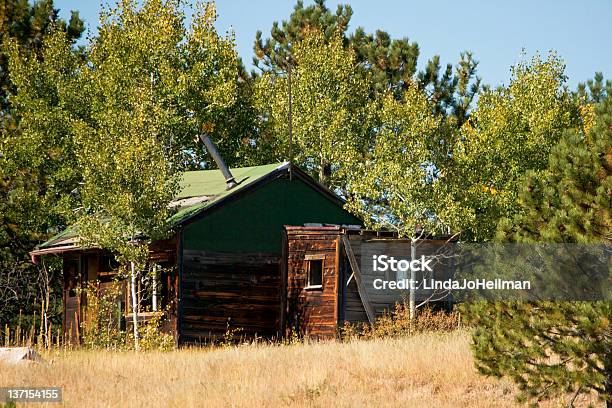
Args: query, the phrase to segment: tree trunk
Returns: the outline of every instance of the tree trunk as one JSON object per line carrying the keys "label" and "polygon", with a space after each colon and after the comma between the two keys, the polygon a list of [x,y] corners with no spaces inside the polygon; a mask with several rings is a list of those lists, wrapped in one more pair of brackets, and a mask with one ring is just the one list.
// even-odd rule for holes
{"label": "tree trunk", "polygon": [[322,157],[320,161],[319,172],[319,182],[324,185],[326,185],[325,182],[326,182],[325,177],[325,164],[323,159]]}
{"label": "tree trunk", "polygon": [[135,266],[134,262],[131,262],[131,287],[132,309],[133,330],[134,338],[134,343],[136,351],[139,351],[139,345],[138,322],[138,318],[136,290],[136,275]]}
{"label": "tree trunk", "polygon": [[153,265],[152,282],[152,311],[156,312],[158,310],[157,299],[157,276],[158,270],[157,265]]}
{"label": "tree trunk", "polygon": [[332,165],[328,162],[322,157],[320,157],[320,166],[318,172],[319,182],[324,185],[324,186],[329,187],[329,179],[332,173]]}
{"label": "tree trunk", "polygon": [[[416,279],[416,274],[415,270],[411,267],[410,270],[410,280],[409,303],[409,316],[411,324],[412,325],[416,313],[415,296],[415,291],[414,287]],[[416,246],[415,237],[411,241],[411,261],[416,260]]]}
{"label": "tree trunk", "polygon": [[606,408],[612,408],[612,353],[608,353],[605,358],[604,363],[605,370],[606,374],[606,378],[604,388],[605,386],[605,395],[608,399],[606,401]]}

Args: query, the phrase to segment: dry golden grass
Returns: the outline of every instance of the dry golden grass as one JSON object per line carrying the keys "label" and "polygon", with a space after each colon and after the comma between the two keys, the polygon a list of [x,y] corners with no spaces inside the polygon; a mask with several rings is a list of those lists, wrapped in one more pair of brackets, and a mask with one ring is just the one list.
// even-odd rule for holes
{"label": "dry golden grass", "polygon": [[[186,349],[170,352],[109,352],[77,351],[55,352],[44,356],[49,363],[15,366],[0,366],[0,386],[63,386],[64,406],[77,407],[222,407],[231,406],[260,407],[294,406],[367,407],[512,407],[514,387],[506,382],[481,377],[475,372],[469,347],[469,335],[463,330],[446,334],[424,334],[398,339],[358,340],[346,343],[328,342],[282,346],[264,344],[212,349]],[[560,406],[561,399],[546,406]],[[599,404],[594,398],[583,403]]]}

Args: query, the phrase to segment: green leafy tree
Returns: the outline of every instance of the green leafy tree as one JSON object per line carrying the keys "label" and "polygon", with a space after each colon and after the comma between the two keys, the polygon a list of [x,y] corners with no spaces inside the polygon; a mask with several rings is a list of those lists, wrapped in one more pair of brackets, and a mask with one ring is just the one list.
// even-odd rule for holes
{"label": "green leafy tree", "polygon": [[[256,159],[249,162],[264,162],[289,159],[289,135],[288,88],[285,79],[291,66],[296,84],[292,90],[295,99],[293,117],[298,127],[300,99],[296,94],[300,85],[299,72],[304,72],[296,52],[301,44],[314,32],[319,33],[318,53],[323,56],[330,45],[341,44],[351,63],[333,68],[350,70],[341,76],[359,78],[365,83],[367,102],[359,101],[362,96],[362,87],[356,88],[354,105],[362,106],[367,103],[369,111],[367,118],[355,112],[355,117],[363,117],[361,126],[354,127],[351,123],[353,144],[358,150],[347,150],[348,159],[344,169],[359,156],[361,161],[371,148],[376,130],[380,125],[377,112],[383,100],[390,95],[399,101],[416,86],[426,95],[431,102],[435,113],[446,118],[448,124],[458,128],[467,120],[475,97],[481,88],[481,81],[476,72],[478,63],[469,52],[462,53],[460,62],[454,68],[450,63],[443,71],[438,57],[434,57],[423,72],[417,74],[418,45],[406,39],[392,39],[387,32],[380,30],[371,35],[358,27],[353,34],[347,31],[353,9],[347,5],[339,5],[335,13],[328,9],[324,0],[320,0],[307,7],[299,0],[288,20],[273,24],[270,37],[264,40],[261,31],[257,33],[254,47],[255,53],[254,63],[263,73],[261,79],[254,71],[248,81],[255,84],[255,115],[250,114],[246,134],[251,136],[245,140],[246,152]],[[296,130],[298,164],[306,167],[321,180],[335,180],[328,184],[346,191],[346,182],[338,171],[342,168],[336,163],[326,163],[327,159],[320,160],[326,147],[318,144],[321,140],[312,128],[301,134]],[[308,69],[313,71],[329,67],[323,60],[321,65],[314,64]],[[308,149],[303,149],[299,144],[307,137],[312,137]],[[338,140],[342,139],[347,132],[338,133]],[[323,95],[333,88],[318,90]],[[266,88],[271,88],[266,94],[261,91]],[[331,75],[322,72],[319,77]],[[316,90],[313,86],[309,92]]]}
{"label": "green leafy tree", "polygon": [[[354,53],[344,48],[340,34],[329,40],[319,31],[314,31],[301,42],[294,46],[295,67],[292,72],[292,113],[294,157],[296,162],[310,171],[322,183],[331,187],[341,187],[340,181],[349,163],[360,158],[369,143],[367,105],[368,107],[367,83],[357,71]],[[264,113],[263,125],[268,133],[273,135],[270,141],[276,152],[282,157],[287,152],[288,118],[288,76],[266,73],[257,85],[257,97],[259,110]]]}
{"label": "green leafy tree", "polygon": [[[73,146],[69,135],[68,116],[63,107],[80,105],[70,94],[71,80],[81,54],[72,46],[83,30],[83,23],[73,11],[69,24],[60,19],[52,1],[38,1],[33,4],[23,1],[4,1],[0,6],[0,24],[2,32],[0,54],[0,285],[0,322],[7,322],[21,311],[27,316],[41,309],[38,303],[49,294],[40,293],[40,289],[49,287],[48,277],[57,272],[51,265],[35,266],[31,264],[28,252],[37,243],[45,239],[59,227],[65,225],[65,210],[78,180],[74,164]],[[59,89],[54,85],[59,80],[67,85]]]}
{"label": "green leafy tree", "polygon": [[457,130],[455,119],[444,114],[428,93],[415,85],[414,89],[409,89],[403,99],[393,103],[387,98],[380,106],[376,124],[373,128],[372,147],[365,157],[364,163],[353,169],[349,188],[351,209],[373,215],[376,222],[381,220],[399,230],[411,234],[417,224],[432,230],[462,232],[462,239],[482,241],[493,239],[498,221],[520,211],[517,202],[520,178],[529,170],[543,170],[547,165],[548,154],[566,128],[587,126],[590,116],[574,98],[564,85],[563,63],[552,55],[544,61],[537,57],[529,63],[523,62],[513,69],[513,76],[508,87],[490,90],[480,95],[477,108],[472,113],[470,120]]}
{"label": "green leafy tree", "polygon": [[[28,263],[27,250],[76,218],[84,244],[98,245],[115,251],[121,259],[133,265],[132,276],[137,275],[147,254],[146,243],[163,235],[169,212],[167,204],[176,191],[178,178],[182,169],[209,166],[200,160],[202,149],[195,136],[205,127],[215,138],[231,137],[222,130],[236,102],[238,65],[232,36],[220,37],[214,29],[216,14],[213,4],[198,5],[189,28],[185,26],[182,2],[150,0],[139,6],[135,1],[122,1],[114,9],[106,9],[102,12],[99,34],[84,52],[75,52],[70,36],[63,29],[57,29],[47,36],[38,54],[31,53],[14,40],[7,42],[11,79],[16,91],[10,98],[12,112],[19,117],[19,131],[16,135],[3,133],[1,155],[3,178],[2,220],[7,226],[0,238],[11,245],[2,254],[15,254],[15,244],[23,249],[20,267]],[[11,272],[12,283],[17,273]]]}
{"label": "green leafy tree", "polygon": [[372,35],[359,26],[353,34],[347,32],[353,11],[349,5],[338,5],[335,14],[327,7],[324,0],[318,0],[306,8],[301,0],[297,2],[289,19],[280,23],[274,21],[269,38],[263,40],[261,31],[257,32],[254,46],[255,56],[253,62],[262,72],[279,71],[287,71],[288,64],[295,64],[294,45],[300,42],[313,30],[320,31],[326,42],[332,40],[339,32],[344,46],[353,50],[361,72],[368,78],[370,98],[374,99],[390,92],[398,99],[415,83],[428,92],[439,113],[454,116],[459,126],[466,120],[474,98],[480,89],[481,82],[475,73],[478,63],[469,52],[461,54],[461,59],[455,68],[451,63],[442,70],[438,55],[429,61],[425,70],[417,75],[417,65],[419,54],[419,48],[417,42],[410,42],[408,38],[394,39],[385,31],[379,29]]}
{"label": "green leafy tree", "polygon": [[39,58],[44,57],[41,53],[46,36],[51,32],[58,29],[65,32],[70,42],[78,39],[84,31],[84,23],[79,17],[78,11],[72,11],[68,23],[58,17],[59,10],[55,8],[52,0],[37,0],[32,4],[27,0],[5,0],[0,5],[0,32],[2,36],[0,40],[0,112],[4,126],[14,126],[10,109],[9,95],[14,94],[15,89],[10,79],[10,73],[8,60],[9,56],[5,53],[4,46],[8,41],[15,41],[21,47]]}
{"label": "green leafy tree", "polygon": [[575,101],[565,85],[564,65],[558,57],[551,55],[545,61],[536,56],[531,62],[522,62],[513,68],[509,86],[485,92],[480,95],[477,107],[471,114],[471,119],[461,127],[461,142],[454,145],[453,162],[442,176],[447,187],[449,200],[457,205],[448,205],[446,210],[438,215],[457,231],[463,231],[462,239],[482,241],[492,239],[495,233],[496,226],[500,219],[511,217],[520,210],[518,203],[519,181],[528,170],[541,171],[547,167],[550,150],[558,143],[565,129],[581,129],[589,115],[584,113],[580,104]]}
{"label": "green leafy tree", "polygon": [[[477,325],[473,337],[473,348],[477,367],[481,373],[501,377],[505,376],[517,383],[521,391],[520,399],[544,400],[561,392],[574,394],[570,406],[579,393],[594,391],[612,407],[612,328],[610,324],[612,305],[609,299],[596,302],[500,302],[493,304],[476,304],[469,309],[470,319]],[[602,244],[610,251],[612,224],[612,98],[606,96],[598,107],[595,123],[588,133],[568,130],[552,150],[547,168],[541,172],[529,171],[521,183],[518,202],[523,211],[499,224],[499,240],[526,243],[538,243],[543,242],[564,243]],[[577,267],[571,279],[579,280],[581,272]],[[607,281],[609,294],[610,277],[608,273]]]}
{"label": "green leafy tree", "polygon": [[[269,163],[276,160],[271,150],[272,146],[267,141],[260,137],[259,128],[259,113],[256,106],[255,86],[256,82],[246,71],[238,58],[238,74],[235,80],[235,102],[230,106],[220,110],[214,119],[216,124],[212,130],[211,134],[220,153],[228,166],[233,167],[253,166]],[[210,159],[208,154],[195,155],[203,161],[197,167],[212,168],[216,167],[216,163]]]}
{"label": "green leafy tree", "polygon": [[402,235],[412,235],[417,224],[431,231],[447,230],[444,222],[435,216],[438,203],[445,202],[440,195],[444,193],[439,184],[439,171],[446,167],[449,159],[448,138],[453,136],[454,130],[435,109],[423,91],[414,86],[406,91],[400,101],[389,94],[383,99],[377,111],[377,124],[372,144],[364,160],[357,163],[351,168],[347,189],[348,201],[347,208],[361,215],[371,227],[397,230]]}
{"label": "green leafy tree", "polygon": [[198,5],[189,30],[184,27],[184,16],[180,1],[148,0],[139,7],[136,1],[123,1],[115,8],[102,12],[98,39],[93,40],[87,64],[81,68],[81,92],[89,97],[88,116],[74,124],[78,149],[77,161],[84,180],[79,192],[82,205],[78,222],[78,231],[85,244],[101,246],[115,252],[122,264],[129,265],[135,345],[139,347],[137,325],[136,282],[148,259],[148,246],[151,241],[164,237],[167,232],[171,201],[177,192],[181,171],[192,163],[196,138],[201,126],[213,131],[219,113],[234,103],[237,68],[233,39],[220,37],[214,29],[215,9],[213,4]]}
{"label": "green leafy tree", "polygon": [[612,131],[612,97],[606,97],[599,107],[595,124],[586,135],[573,131],[567,131],[551,153],[548,168],[541,172],[529,171],[521,182],[518,203],[524,210],[511,221],[506,220],[500,225],[499,239],[508,237],[517,242],[560,242],[589,243],[598,242],[609,243],[612,239],[612,222],[610,210],[612,209]]}

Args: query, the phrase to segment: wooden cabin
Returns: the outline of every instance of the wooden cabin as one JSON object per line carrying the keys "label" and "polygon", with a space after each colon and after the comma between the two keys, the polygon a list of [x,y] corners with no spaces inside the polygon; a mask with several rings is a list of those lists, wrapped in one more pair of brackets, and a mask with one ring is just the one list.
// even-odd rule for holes
{"label": "wooden cabin", "polygon": [[[375,279],[394,280],[405,279],[409,276],[398,276],[374,271],[371,265],[372,256],[378,254],[394,255],[398,258],[410,258],[413,245],[417,257],[426,256],[433,259],[431,278],[442,279],[450,275],[454,239],[450,236],[419,236],[419,240],[400,239],[394,233],[379,231],[367,231],[360,228],[348,228],[340,226],[322,226],[285,226],[286,263],[284,308],[283,317],[285,331],[316,338],[327,338],[335,336],[344,323],[373,323],[375,319],[390,309],[394,308],[396,303],[408,300],[410,290],[377,289],[374,284]],[[449,309],[453,298],[447,293],[418,288],[414,291],[416,304],[424,302],[431,306]],[[420,280],[426,277],[421,274],[416,278]]]}
{"label": "wooden cabin", "polygon": [[[172,203],[177,212],[171,218],[172,234],[166,241],[154,243],[150,249],[150,265],[156,278],[153,283],[144,279],[139,284],[139,289],[153,286],[153,291],[139,290],[139,317],[144,320],[153,314],[166,313],[165,325],[179,344],[202,342],[222,336],[228,328],[239,329],[238,336],[279,336],[283,332],[285,312],[285,273],[283,230],[285,225],[323,224],[358,225],[362,221],[345,210],[341,199],[292,164],[283,163],[252,167],[231,169],[232,181],[219,170],[193,171],[185,173],[181,183],[181,191]],[[78,342],[77,327],[86,317],[87,296],[78,289],[94,284],[99,294],[119,284],[117,298],[118,324],[129,324],[130,304],[128,282],[116,280],[116,263],[112,255],[102,249],[80,247],[76,230],[69,228],[38,247],[31,255],[34,261],[43,256],[60,256],[63,260],[64,298],[63,327],[68,337]]]}

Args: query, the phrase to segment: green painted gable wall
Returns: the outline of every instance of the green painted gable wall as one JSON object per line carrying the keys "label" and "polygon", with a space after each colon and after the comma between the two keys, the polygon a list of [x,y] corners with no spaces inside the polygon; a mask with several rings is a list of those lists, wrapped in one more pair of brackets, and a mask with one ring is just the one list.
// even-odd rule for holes
{"label": "green painted gable wall", "polygon": [[223,252],[252,253],[281,253],[283,225],[301,225],[305,223],[348,224],[361,224],[360,220],[346,211],[301,180],[276,179],[238,199],[223,204],[221,208],[214,210],[186,226],[183,232],[183,248],[189,250],[203,250]]}

